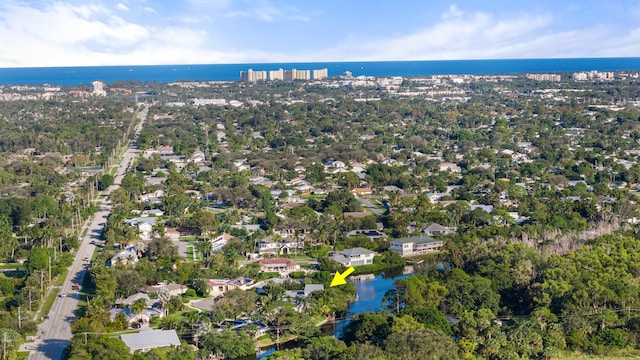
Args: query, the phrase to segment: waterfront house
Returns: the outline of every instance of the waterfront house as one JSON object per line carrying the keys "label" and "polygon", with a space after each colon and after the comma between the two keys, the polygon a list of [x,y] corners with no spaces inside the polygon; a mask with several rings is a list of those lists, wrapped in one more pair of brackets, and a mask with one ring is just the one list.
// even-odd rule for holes
{"label": "waterfront house", "polygon": [[348,267],[352,266],[356,266],[373,264],[373,259],[376,254],[375,252],[370,250],[359,247],[347,249],[334,253],[330,258]]}
{"label": "waterfront house", "polygon": [[401,256],[408,256],[424,254],[439,251],[443,245],[443,240],[437,240],[429,236],[422,235],[420,236],[416,236],[405,238],[399,238],[391,241],[389,251],[395,252]]}

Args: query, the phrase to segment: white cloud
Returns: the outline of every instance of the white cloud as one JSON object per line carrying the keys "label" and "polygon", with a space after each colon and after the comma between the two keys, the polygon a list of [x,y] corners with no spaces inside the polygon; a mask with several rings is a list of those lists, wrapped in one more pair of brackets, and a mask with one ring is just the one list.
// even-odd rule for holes
{"label": "white cloud", "polygon": [[449,7],[449,9],[447,12],[443,14],[443,18],[446,19],[454,17],[460,17],[464,14],[463,13],[455,4],[451,4]]}
{"label": "white cloud", "polygon": [[554,17],[547,15],[522,14],[498,18],[486,13],[477,12],[473,14],[462,14],[456,17],[448,16],[438,23],[410,34],[381,40],[365,39],[360,38],[347,41],[335,48],[323,52],[321,58],[337,61],[375,60],[439,60],[462,59],[490,59],[562,57],[640,56],[640,29],[632,30],[627,33],[621,33],[611,27],[602,25],[567,31],[554,30]]}
{"label": "white cloud", "polygon": [[276,6],[267,0],[263,0],[258,2],[251,2],[246,4],[242,10],[231,10],[226,12],[224,16],[229,18],[240,17],[266,22],[285,21],[302,21],[306,22],[311,20],[309,15],[302,13],[298,8],[290,6]]}
{"label": "white cloud", "polygon": [[[141,64],[189,62],[189,55],[198,54],[205,46],[207,33],[201,30],[166,26],[157,27],[129,22],[103,7],[94,5],[73,6],[68,4],[56,3],[41,9],[12,4],[0,10],[0,36],[3,40],[3,51],[0,55],[0,66],[63,66],[86,65]],[[205,51],[203,53],[213,57],[219,54]]]}
{"label": "white cloud", "polygon": [[129,9],[126,5],[122,3],[118,3],[116,7],[117,7],[118,10],[127,11],[129,11]]}
{"label": "white cloud", "polygon": [[[409,33],[384,39],[349,33],[344,41],[333,48],[308,50],[303,52],[289,46],[285,52],[256,51],[251,41],[242,42],[234,41],[232,31],[216,30],[215,16],[247,17],[263,21],[308,20],[298,9],[291,7],[272,8],[269,1],[260,2],[243,12],[232,13],[227,0],[217,0],[214,5],[225,9],[214,13],[203,12],[199,21],[185,13],[172,15],[173,26],[161,21],[148,24],[130,21],[122,17],[116,9],[90,3],[79,6],[55,2],[41,8],[32,7],[21,2],[0,3],[0,67],[165,64],[281,62],[295,61],[422,60],[563,57],[597,57],[640,56],[640,28],[623,30],[606,24],[564,31],[554,30],[561,20],[550,15],[525,13],[497,16],[482,12],[464,13],[453,4],[439,22]],[[152,7],[142,8],[131,6],[130,12],[141,9],[147,12],[156,12]],[[189,0],[194,6],[198,3],[208,3],[208,0]],[[232,47],[223,45],[225,41],[236,46]],[[145,15],[144,19],[157,17]]]}

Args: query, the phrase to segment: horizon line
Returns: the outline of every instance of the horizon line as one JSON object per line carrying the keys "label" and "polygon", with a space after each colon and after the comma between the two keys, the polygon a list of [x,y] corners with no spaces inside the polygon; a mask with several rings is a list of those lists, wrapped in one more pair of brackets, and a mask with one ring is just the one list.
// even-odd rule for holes
{"label": "horizon line", "polygon": [[461,62],[506,61],[524,61],[547,60],[599,60],[622,59],[640,59],[640,56],[623,56],[619,57],[550,57],[528,58],[496,58],[474,59],[449,59],[407,60],[358,60],[336,61],[287,61],[227,63],[193,63],[171,64],[136,64],[88,65],[73,65],[51,66],[0,66],[0,70],[37,69],[53,69],[76,68],[113,67],[125,67],[180,66],[228,66],[251,65],[299,64],[325,64],[330,63],[334,64],[365,63],[392,63],[404,62],[408,63],[415,62]]}

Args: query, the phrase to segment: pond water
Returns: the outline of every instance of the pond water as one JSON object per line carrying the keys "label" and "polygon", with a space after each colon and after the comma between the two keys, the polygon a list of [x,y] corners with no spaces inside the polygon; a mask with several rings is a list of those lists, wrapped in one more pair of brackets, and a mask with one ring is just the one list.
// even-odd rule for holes
{"label": "pond water", "polygon": [[[374,312],[383,309],[382,300],[385,293],[393,288],[395,280],[407,277],[414,273],[413,266],[406,266],[403,268],[394,269],[378,275],[371,274],[349,277],[348,279],[355,284],[358,301],[351,304],[345,314],[340,317],[345,319],[332,323],[321,326],[322,334],[339,336],[352,317],[358,314],[366,312]],[[275,347],[262,349],[261,353],[256,355],[256,359],[264,359],[275,351]],[[282,349],[295,346],[295,341],[290,344],[281,344]]]}

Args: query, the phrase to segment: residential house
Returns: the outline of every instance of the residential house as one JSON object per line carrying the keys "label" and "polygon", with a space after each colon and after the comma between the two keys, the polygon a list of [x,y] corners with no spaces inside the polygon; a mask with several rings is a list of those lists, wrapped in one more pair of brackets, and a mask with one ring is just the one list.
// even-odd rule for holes
{"label": "residential house", "polygon": [[171,346],[180,346],[180,340],[175,330],[152,330],[150,331],[144,331],[133,334],[124,334],[120,335],[121,339],[129,349],[132,354],[136,351],[148,351],[155,348]]}
{"label": "residential house", "polygon": [[109,267],[119,265],[127,266],[138,262],[138,256],[137,252],[133,246],[129,248],[121,251],[116,254],[105,264]]}
{"label": "residential house", "polygon": [[255,332],[254,336],[256,339],[268,333],[269,327],[260,321],[256,321],[249,319],[226,319],[217,324],[219,332],[228,329],[236,331],[246,331],[245,327],[252,326],[253,328],[250,332]]}
{"label": "residential house", "polygon": [[346,168],[346,164],[344,162],[335,160],[327,160],[329,161],[325,161],[325,167],[332,168],[340,169],[344,169]]}
{"label": "residential house", "polygon": [[164,215],[164,211],[163,211],[159,209],[153,209],[149,210],[145,210],[141,212],[141,215],[144,217],[159,217]]}
{"label": "residential house", "polygon": [[386,185],[388,186],[383,186],[383,191],[391,193],[394,193],[405,194],[405,191],[394,185]]}
{"label": "residential house", "polygon": [[224,233],[211,239],[211,253],[216,253],[214,252],[222,251],[227,244],[229,240],[233,239],[234,238],[231,234]]}
{"label": "residential house", "polygon": [[[140,195],[140,201],[143,202],[147,204],[159,204],[163,201],[162,200],[166,195],[165,191],[161,189],[159,189],[149,193]],[[166,180],[165,178],[161,178],[161,179]]]}
{"label": "residential house", "polygon": [[205,161],[205,153],[200,150],[195,150],[193,154],[188,161],[191,162],[199,163]]}
{"label": "residential house", "polygon": [[260,266],[261,271],[266,272],[275,272],[286,273],[299,270],[300,266],[294,261],[289,259],[283,258],[270,258],[268,259],[263,259],[257,262]]}
{"label": "residential house", "polygon": [[124,306],[126,307],[130,306],[138,300],[140,299],[144,299],[147,305],[148,306],[152,306],[155,302],[156,301],[152,300],[148,294],[140,292],[139,292],[130,296],[125,299],[120,299],[116,300],[115,304],[120,306]]}
{"label": "residential house", "polygon": [[175,242],[179,242],[180,233],[177,228],[166,228],[165,226],[164,231],[164,235],[172,241]]}
{"label": "residential house", "polygon": [[125,219],[125,223],[131,226],[136,227],[140,233],[140,237],[143,239],[149,239],[153,230],[153,224],[154,226],[159,218],[153,217],[139,217],[137,218],[129,219]]}
{"label": "residential house", "polygon": [[412,237],[395,239],[391,241],[389,250],[398,254],[401,256],[408,256],[417,255],[439,251],[443,245],[443,240],[437,240],[429,236],[420,235]]}
{"label": "residential house", "polygon": [[156,294],[163,288],[167,289],[170,296],[179,296],[185,294],[188,289],[186,285],[171,283],[172,284],[160,283],[155,285],[149,286],[146,291],[150,294]]}
{"label": "residential house", "polygon": [[353,230],[347,233],[345,237],[355,236],[361,234],[367,236],[370,240],[374,241],[380,239],[384,239],[386,238],[386,234],[378,230],[374,229],[365,229],[363,230]]}
{"label": "residential house", "polygon": [[291,298],[302,297],[306,297],[310,295],[312,293],[316,291],[320,291],[324,290],[324,285],[322,284],[305,284],[305,286],[303,290],[294,290],[286,291],[286,295]]}
{"label": "residential house", "polygon": [[470,205],[470,210],[473,211],[476,209],[480,209],[490,214],[492,213],[494,209],[493,205],[486,205],[480,204],[476,204],[474,205]]}
{"label": "residential house", "polygon": [[258,224],[242,224],[238,225],[233,225],[232,228],[240,229],[244,229],[250,234],[251,234],[261,229],[261,226]]}
{"label": "residential house", "polygon": [[351,189],[351,193],[355,196],[369,195],[373,194],[373,190],[371,188],[367,187],[365,188],[357,188]]}
{"label": "residential house", "polygon": [[445,171],[449,171],[453,173],[457,173],[461,172],[461,167],[454,163],[448,162],[441,162],[439,166],[439,171],[443,172]]}
{"label": "residential house", "polygon": [[447,235],[453,233],[454,231],[449,228],[436,223],[434,223],[423,229],[424,233],[430,236],[439,235]]}
{"label": "residential house", "polygon": [[210,288],[209,291],[209,296],[214,297],[222,296],[225,293],[230,290],[237,289],[246,290],[248,285],[249,285],[254,281],[248,278],[239,277],[234,279],[210,279],[206,281]]}
{"label": "residential house", "polygon": [[373,264],[373,260],[376,253],[373,251],[359,247],[348,249],[337,252],[330,258],[348,267],[353,266],[357,266]]}
{"label": "residential house", "polygon": [[109,310],[110,318],[112,321],[116,318],[119,313],[123,313],[126,319],[129,326],[135,323],[145,322],[148,323],[154,318],[162,318],[166,315],[162,308],[152,307],[147,307],[138,313],[133,313],[129,307],[125,308],[118,308]]}
{"label": "residential house", "polygon": [[274,240],[272,236],[260,240],[257,244],[259,254],[288,254],[297,252],[304,248],[304,242],[294,239],[287,240],[283,239],[279,240]]}
{"label": "residential house", "polygon": [[359,218],[363,218],[368,216],[372,216],[373,214],[369,212],[365,211],[360,211],[362,212],[344,212],[343,215],[344,218],[350,217]]}
{"label": "residential house", "polygon": [[284,238],[297,237],[297,236],[302,237],[307,233],[307,229],[304,228],[304,227],[292,225],[286,220],[280,223],[282,224],[279,227],[279,231],[280,235]]}

